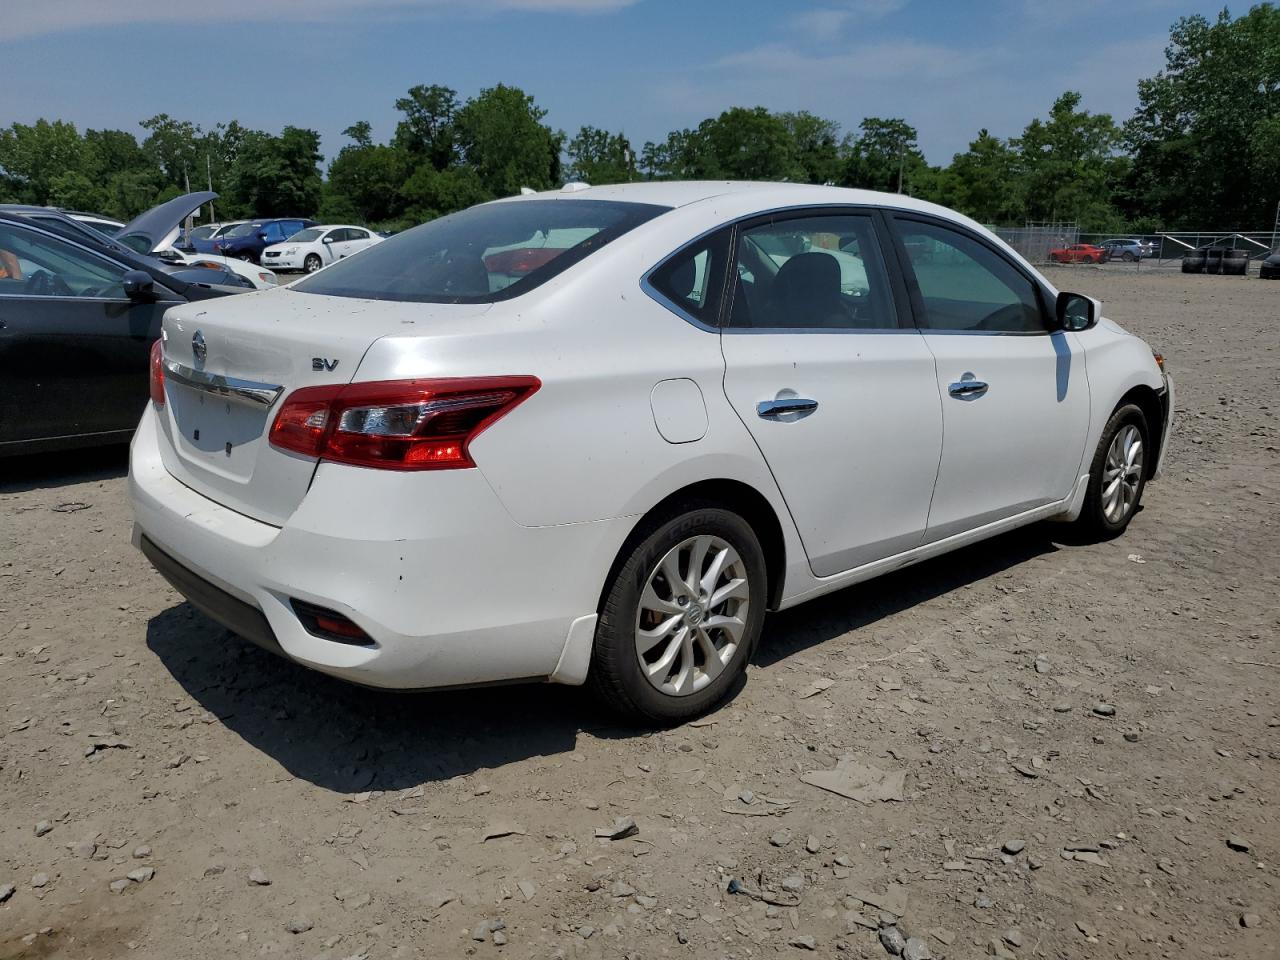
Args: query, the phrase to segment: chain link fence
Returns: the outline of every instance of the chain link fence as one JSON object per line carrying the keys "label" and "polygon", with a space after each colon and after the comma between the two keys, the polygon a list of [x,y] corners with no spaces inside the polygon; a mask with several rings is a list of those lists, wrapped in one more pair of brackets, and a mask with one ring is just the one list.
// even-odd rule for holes
{"label": "chain link fence", "polygon": [[992,231],[1033,264],[1048,264],[1071,258],[1050,256],[1053,251],[1064,251],[1077,244],[1103,245],[1110,241],[1137,241],[1145,252],[1133,260],[1117,255],[1109,262],[1125,262],[1139,267],[1143,264],[1170,267],[1180,264],[1182,257],[1191,251],[1207,249],[1233,249],[1243,251],[1250,260],[1265,259],[1273,250],[1280,251],[1280,234],[1276,231],[1209,230],[1171,232],[1158,234],[1118,233],[1082,233],[1076,223],[1068,222],[1028,223],[1021,227],[991,227]]}

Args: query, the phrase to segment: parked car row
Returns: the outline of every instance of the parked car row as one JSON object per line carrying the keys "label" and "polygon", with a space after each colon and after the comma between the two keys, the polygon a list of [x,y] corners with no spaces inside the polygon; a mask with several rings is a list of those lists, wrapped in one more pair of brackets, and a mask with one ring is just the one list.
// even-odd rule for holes
{"label": "parked car row", "polygon": [[1155,243],[1132,238],[1106,240],[1099,244],[1079,243],[1050,250],[1048,256],[1050,261],[1060,263],[1090,263],[1099,264],[1114,260],[1133,262],[1155,256],[1158,251]]}
{"label": "parked car row", "polygon": [[366,228],[346,225],[330,226],[309,226],[292,235],[287,241],[266,247],[261,258],[261,263],[274,270],[289,270],[313,273],[325,266],[381,242],[384,238]]}
{"label": "parked car row", "polygon": [[166,262],[151,253],[171,239],[184,217],[217,194],[203,193],[181,197],[158,206],[121,227],[114,238],[53,208],[0,204],[0,456],[125,441],[132,434],[146,399],[150,349],[161,333],[161,318],[170,307],[250,291],[254,284],[221,263]]}

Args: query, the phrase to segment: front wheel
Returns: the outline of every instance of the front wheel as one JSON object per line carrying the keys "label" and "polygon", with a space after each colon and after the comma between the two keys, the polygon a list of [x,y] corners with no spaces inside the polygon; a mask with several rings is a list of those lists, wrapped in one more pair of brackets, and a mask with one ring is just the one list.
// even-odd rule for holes
{"label": "front wheel", "polygon": [[312,253],[307,255],[304,260],[304,269],[305,273],[310,274],[319,270],[322,265],[320,257],[316,254]]}
{"label": "front wheel", "polygon": [[766,594],[766,567],[760,543],[749,525],[740,516],[716,506],[688,507],[655,525],[630,547],[607,588],[598,621],[589,678],[597,694],[613,709],[633,719],[656,724],[678,723],[699,715],[722,699],[742,674],[762,631]]}
{"label": "front wheel", "polygon": [[1138,508],[1146,483],[1148,458],[1154,454],[1149,445],[1149,428],[1142,410],[1134,404],[1125,404],[1115,411],[1105,427],[1090,468],[1090,477],[1083,510],[1079,522],[1081,528],[1101,538],[1117,536],[1124,531]]}

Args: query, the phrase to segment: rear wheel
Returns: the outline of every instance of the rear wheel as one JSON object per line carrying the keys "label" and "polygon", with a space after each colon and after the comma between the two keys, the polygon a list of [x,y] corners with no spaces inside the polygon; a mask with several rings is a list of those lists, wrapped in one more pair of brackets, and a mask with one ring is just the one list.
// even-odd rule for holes
{"label": "rear wheel", "polygon": [[1082,528],[1098,537],[1107,538],[1121,534],[1137,511],[1146,482],[1148,458],[1155,455],[1149,444],[1149,427],[1140,408],[1133,404],[1125,404],[1115,411],[1105,427],[1090,468],[1090,476],[1085,502],[1079,523]]}
{"label": "rear wheel", "polygon": [[762,548],[750,526],[738,515],[717,507],[692,505],[655,524],[630,549],[607,588],[596,631],[589,681],[609,707],[633,719],[666,725],[696,717],[721,700],[741,676],[761,634],[766,598],[766,570]]}
{"label": "rear wheel", "polygon": [[309,274],[315,272],[321,268],[322,264],[320,257],[316,254],[312,253],[307,255],[304,260],[304,271]]}
{"label": "rear wheel", "polygon": [[1136,261],[1137,257],[1133,252],[1129,251],[1124,251],[1122,255],[1122,259],[1126,262],[1132,262]]}

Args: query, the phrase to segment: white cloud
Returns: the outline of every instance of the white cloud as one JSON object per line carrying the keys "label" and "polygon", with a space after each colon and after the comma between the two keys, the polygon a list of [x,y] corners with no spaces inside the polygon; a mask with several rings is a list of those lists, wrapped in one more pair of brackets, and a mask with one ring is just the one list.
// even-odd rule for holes
{"label": "white cloud", "polygon": [[308,0],[304,3],[274,4],[256,0],[214,0],[210,2],[181,2],[149,0],[46,0],[39,2],[4,0],[4,15],[0,19],[0,41],[45,34],[98,27],[137,24],[186,24],[204,22],[268,22],[385,20],[448,15],[471,17],[509,12],[588,14],[613,12],[633,4],[639,0]]}
{"label": "white cloud", "polygon": [[896,12],[906,6],[908,0],[829,0],[827,5],[806,10],[792,17],[790,22],[793,29],[815,40],[827,40],[837,38],[848,25],[878,20]]}

